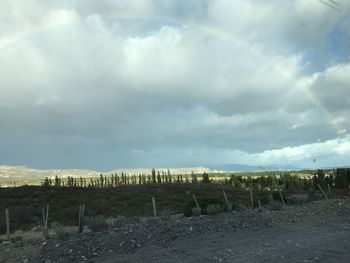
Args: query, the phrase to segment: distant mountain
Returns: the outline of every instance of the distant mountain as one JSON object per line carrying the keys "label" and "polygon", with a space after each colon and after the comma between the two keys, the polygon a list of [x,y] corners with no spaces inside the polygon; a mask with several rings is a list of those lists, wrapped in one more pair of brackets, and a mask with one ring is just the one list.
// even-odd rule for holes
{"label": "distant mountain", "polygon": [[219,164],[221,165],[211,166],[210,165],[210,169],[214,169],[223,171],[232,172],[253,172],[272,171],[283,171],[298,170],[302,169],[298,167],[290,165],[288,166],[257,166],[238,164]]}
{"label": "distant mountain", "polygon": [[[107,175],[118,173],[119,174],[123,173],[130,174],[151,174],[152,168],[122,169],[117,169],[110,171],[105,172],[101,172],[93,170],[75,169],[59,169],[45,170],[39,169],[29,168],[25,166],[16,166],[0,165],[0,182],[29,181],[37,180],[41,180],[47,177],[52,178],[56,176],[61,178],[74,177],[83,177],[87,178],[91,177],[95,177],[102,173],[102,174]],[[189,174],[193,171],[198,174],[205,172],[217,172],[217,171],[208,169],[210,168],[201,167],[191,167],[187,168],[169,168],[171,174]],[[167,171],[168,168],[154,168],[158,171]]]}
{"label": "distant mountain", "polygon": [[[202,167],[190,167],[188,168],[155,168],[156,171],[165,172],[169,169],[170,173],[173,174],[191,174],[192,171],[197,174],[200,174],[204,172],[217,172],[208,168]],[[139,174],[151,174],[152,168],[137,168],[131,169],[133,168],[130,168],[126,169],[116,169],[109,172],[106,172],[106,174],[113,174],[117,173],[119,174],[123,172],[129,174],[134,174],[138,175]]]}
{"label": "distant mountain", "polygon": [[29,168],[25,166],[16,166],[0,165],[0,181],[27,181],[40,180],[46,178],[44,177],[54,178],[56,175],[60,177],[65,178],[69,176],[76,177],[93,177],[98,175],[98,172],[90,170],[70,169],[66,169],[58,170],[60,169],[48,170],[43,170],[39,169]]}

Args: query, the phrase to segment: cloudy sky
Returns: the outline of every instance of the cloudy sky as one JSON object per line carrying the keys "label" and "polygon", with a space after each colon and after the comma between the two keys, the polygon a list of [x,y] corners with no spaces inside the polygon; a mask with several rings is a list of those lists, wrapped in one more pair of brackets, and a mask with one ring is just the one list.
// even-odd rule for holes
{"label": "cloudy sky", "polygon": [[234,164],[257,166],[318,167],[350,165],[350,1],[337,0],[337,4],[324,0],[337,8],[332,8],[318,0],[234,0],[105,0],[0,0],[0,164],[23,165],[39,168],[85,168],[101,170],[131,167],[169,167],[192,166],[222,167]]}

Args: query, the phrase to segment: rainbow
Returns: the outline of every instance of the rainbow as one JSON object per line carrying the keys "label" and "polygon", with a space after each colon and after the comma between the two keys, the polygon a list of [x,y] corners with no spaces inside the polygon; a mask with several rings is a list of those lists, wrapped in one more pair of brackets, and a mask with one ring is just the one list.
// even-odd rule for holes
{"label": "rainbow", "polygon": [[[185,24],[180,20],[172,18],[159,16],[154,17],[144,16],[137,16],[129,14],[119,15],[106,16],[106,19],[113,21],[141,21],[150,22],[150,21],[164,25],[176,25],[187,28],[192,28],[200,31],[208,35],[223,39],[239,47],[250,51],[256,56],[263,58],[269,66],[275,69],[286,78],[293,82],[295,86],[301,87],[305,94],[312,102],[315,106],[323,115],[334,129],[337,135],[342,135],[347,134],[346,129],[339,124],[335,115],[319,97],[309,87],[304,79],[305,77],[294,71],[291,66],[283,62],[283,60],[259,46],[244,39],[212,26],[202,23],[197,23],[192,21]],[[30,37],[43,31],[58,27],[68,26],[70,21],[64,20],[54,23],[43,20],[42,21],[28,25],[22,32],[10,34],[6,36],[0,36],[0,51],[8,46]]]}

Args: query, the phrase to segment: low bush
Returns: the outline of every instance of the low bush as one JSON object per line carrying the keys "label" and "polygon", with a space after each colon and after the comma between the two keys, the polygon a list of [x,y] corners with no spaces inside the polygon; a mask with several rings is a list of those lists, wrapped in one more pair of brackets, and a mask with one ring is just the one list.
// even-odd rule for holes
{"label": "low bush", "polygon": [[159,214],[160,218],[164,220],[168,220],[171,216],[171,215],[176,214],[170,209],[164,209],[160,211]]}
{"label": "low bush", "polygon": [[[197,198],[198,204],[200,208],[203,208],[203,211],[206,211],[206,208],[211,204],[218,204],[223,207],[224,207],[225,203],[224,204],[224,199],[219,197],[203,197],[198,195]],[[194,200],[192,199],[187,203],[185,208],[183,211],[184,215],[187,216],[194,215],[193,209],[195,209],[192,207],[196,207],[196,204]],[[214,185],[212,184],[206,184],[209,185]]]}
{"label": "low bush", "polygon": [[271,210],[281,210],[283,207],[282,203],[275,201],[273,202],[269,205],[269,206]]}
{"label": "low bush", "polygon": [[287,197],[286,198],[287,203],[292,204],[302,204],[307,202],[309,198],[307,194],[295,194],[291,195]]}
{"label": "low bush", "polygon": [[268,204],[272,204],[274,201],[274,196],[272,194],[268,194],[267,197],[267,202]]}
{"label": "low bush", "polygon": [[51,224],[51,228],[53,229],[56,236],[59,240],[63,240],[67,238],[68,234],[64,227],[64,226],[57,222],[52,222]]}
{"label": "low bush", "polygon": [[122,216],[121,217],[120,215],[115,218],[113,217],[109,217],[105,220],[108,228],[108,229],[112,230],[110,229],[118,228],[122,226],[127,223],[127,221],[126,217]]}
{"label": "low bush", "polygon": [[232,212],[233,208],[233,203],[231,202],[229,202],[228,205],[226,203],[225,207],[225,211],[228,212]]}
{"label": "low bush", "polygon": [[223,211],[222,207],[218,204],[209,204],[206,209],[206,213],[209,215],[214,215],[222,212]]}
{"label": "low bush", "polygon": [[85,222],[87,226],[91,231],[95,232],[106,231],[108,227],[107,221],[106,220],[104,216],[100,215],[92,217],[87,217],[85,218]]}

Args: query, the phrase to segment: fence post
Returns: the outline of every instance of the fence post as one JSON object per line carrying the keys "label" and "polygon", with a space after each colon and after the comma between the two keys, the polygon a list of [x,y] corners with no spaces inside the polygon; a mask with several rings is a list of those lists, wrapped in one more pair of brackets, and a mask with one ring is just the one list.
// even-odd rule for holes
{"label": "fence post", "polygon": [[156,217],[157,216],[156,205],[155,197],[152,197],[153,211],[154,217]]}
{"label": "fence post", "polygon": [[78,233],[80,233],[81,218],[81,212],[82,208],[81,210],[81,205],[79,205],[79,209],[78,222]]}
{"label": "fence post", "polygon": [[251,206],[253,210],[254,208],[254,202],[252,188],[250,188],[250,196]]}
{"label": "fence post", "polygon": [[193,197],[197,208],[199,209],[200,208],[195,195],[193,193]]}
{"label": "fence post", "polygon": [[46,212],[44,207],[43,209],[42,207],[42,211],[43,227],[43,234],[45,238],[48,238],[49,237],[48,228],[48,224],[49,208],[49,204],[47,204],[46,207]]}
{"label": "fence post", "polygon": [[49,209],[49,204],[47,204],[46,207],[46,211],[45,226],[47,230],[48,227],[48,223]]}
{"label": "fence post", "polygon": [[232,208],[232,206],[230,206],[228,199],[224,190],[222,190],[226,204],[228,213],[229,212],[231,212]]}
{"label": "fence post", "polygon": [[45,208],[42,208],[42,219],[43,225],[45,228]]}
{"label": "fence post", "polygon": [[323,195],[326,201],[327,199],[328,201],[328,197],[327,196],[320,185],[319,183],[318,186]]}
{"label": "fence post", "polygon": [[9,209],[7,208],[5,209],[6,225],[6,231],[7,239],[10,240],[10,220]]}
{"label": "fence post", "polygon": [[274,201],[274,199],[272,194],[268,194],[267,197],[267,202],[270,206]]}
{"label": "fence post", "polygon": [[285,206],[285,202],[283,198],[281,187],[278,187],[279,194],[283,205]]}
{"label": "fence post", "polygon": [[81,233],[83,232],[84,222],[84,216],[85,208],[85,204],[83,204],[79,206],[79,227],[78,232]]}
{"label": "fence post", "polygon": [[331,193],[331,189],[330,184],[326,184],[328,185],[328,191],[330,195]]}

